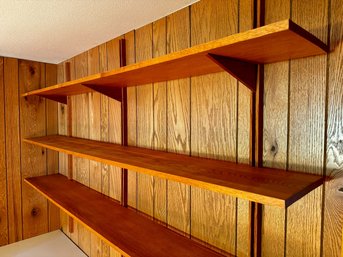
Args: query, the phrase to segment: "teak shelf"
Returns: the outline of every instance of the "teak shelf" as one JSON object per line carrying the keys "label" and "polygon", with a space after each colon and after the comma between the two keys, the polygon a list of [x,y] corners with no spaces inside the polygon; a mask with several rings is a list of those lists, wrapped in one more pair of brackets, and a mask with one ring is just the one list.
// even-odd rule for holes
{"label": "teak shelf", "polygon": [[174,232],[139,214],[134,211],[121,206],[110,198],[75,181],[70,180],[61,174],[51,175],[25,179],[26,182],[46,197],[52,202],[98,235],[125,256],[138,257],[153,257],[162,256],[177,257],[181,256],[198,257],[220,257],[221,255],[193,241]]}
{"label": "teak shelf", "polygon": [[[116,166],[122,168],[122,205],[127,207],[127,169],[238,197],[252,201],[251,214],[251,235],[252,255],[258,256],[261,233],[260,203],[282,207],[287,207],[323,183],[324,178],[316,175],[266,168],[258,168],[247,165],[209,159],[193,157],[178,154],[127,146],[127,126],[127,93],[125,87],[178,79],[226,71],[239,80],[251,90],[256,92],[258,64],[270,63],[328,53],[328,47],[313,35],[290,20],[285,20],[213,41],[153,59],[75,80],[36,90],[22,94],[22,97],[40,96],[66,104],[68,103],[68,96],[96,91],[122,102],[122,145],[57,135],[26,139],[25,142],[69,154],[70,160],[72,155]],[[220,256],[220,255],[147,219],[124,207],[120,206],[109,198],[61,175],[51,175],[24,180],[69,214],[95,232],[125,255],[134,256],[170,256]],[[120,64],[125,66],[125,41],[120,46]],[[263,89],[259,86],[258,91],[259,96],[263,96]]]}
{"label": "teak shelf", "polygon": [[242,164],[203,158],[193,157],[184,155],[141,148],[124,146],[91,140],[72,137],[54,135],[36,138],[24,139],[25,142],[72,155],[135,171],[152,175],[163,178],[214,191],[231,195],[237,197],[264,204],[282,207],[287,207],[323,183],[323,177],[315,175],[301,173],[268,168],[257,168]]}
{"label": "teak shelf", "polygon": [[67,96],[86,93],[93,91],[97,91],[120,101],[121,97],[120,88],[130,86],[141,85],[149,83],[171,80],[220,72],[224,70],[228,72],[239,80],[252,90],[255,90],[257,64],[269,63],[292,59],[317,55],[326,53],[328,49],[326,45],[314,36],[296,24],[289,20],[285,20],[213,41],[195,46],[184,50],[123,67],[108,72],[100,73],[83,78],[32,91],[24,94],[22,96],[37,95],[67,104]]}

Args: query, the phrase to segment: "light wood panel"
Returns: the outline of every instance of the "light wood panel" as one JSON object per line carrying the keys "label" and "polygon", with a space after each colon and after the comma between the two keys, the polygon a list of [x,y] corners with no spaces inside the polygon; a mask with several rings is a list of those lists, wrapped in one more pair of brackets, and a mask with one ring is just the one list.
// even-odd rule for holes
{"label": "light wood panel", "polygon": [[[137,87],[131,87],[127,89],[128,118],[128,145],[133,146],[137,146],[137,127],[136,123],[137,109]],[[130,207],[137,208],[137,173],[133,171],[128,170],[128,204]],[[135,54],[135,31],[130,32],[125,34],[126,50],[126,58],[127,64],[131,64],[135,63],[136,59]]]}
{"label": "light wood panel", "polygon": [[26,179],[26,182],[67,212],[109,243],[116,249],[126,256],[163,256],[167,252],[169,256],[207,256],[222,256],[214,252],[199,245],[194,242],[171,231],[164,227],[159,225],[147,218],[117,204],[109,198],[75,181],[69,180],[65,177],[61,175],[52,175]]}
{"label": "light wood panel", "polygon": [[[157,150],[167,150],[167,93],[166,82],[161,82],[159,83],[154,83],[153,86],[153,148]],[[153,196],[154,210],[153,216],[156,220],[160,221],[165,224],[167,220],[167,180],[154,177],[154,192]],[[162,18],[152,24],[152,45],[152,56],[155,58],[166,54],[166,31],[166,18]]]}
{"label": "light wood panel", "polygon": [[[266,167],[273,167],[283,169],[287,169],[288,139],[289,83],[289,61],[265,65],[264,80],[265,95],[264,118],[264,140],[263,165]],[[262,221],[262,256],[279,257],[284,257],[285,242],[286,211],[270,206],[264,206]],[[290,17],[290,1],[276,0],[278,1],[266,1],[265,14],[265,23],[268,24],[280,19],[285,19]]]}
{"label": "light wood panel", "polygon": [[[188,49],[142,62],[147,58],[141,58],[137,64],[131,65],[102,74],[101,73],[84,78],[53,86],[48,89],[37,90],[23,94],[23,96],[34,95],[39,95],[47,97],[52,97],[59,101],[66,102],[66,95],[70,95],[86,93],[92,91],[82,85],[100,86],[105,88],[141,85],[169,80],[214,73],[222,71],[222,69],[207,56],[210,54],[224,56],[254,63],[267,63],[322,54],[326,53],[327,47],[319,40],[306,31],[289,20],[286,20],[263,27],[233,35],[214,41],[195,46],[190,49]],[[138,56],[142,53],[137,51]],[[137,40],[138,45],[141,41]]]}
{"label": "light wood panel", "polygon": [[[250,154],[251,142],[251,137],[252,133],[251,128],[251,91],[246,87],[242,83],[238,82],[237,95],[237,119],[236,123],[237,127],[237,136],[236,140],[237,156],[237,162],[242,163],[249,164],[251,158]],[[237,198],[237,215],[236,256],[250,256],[251,249],[250,222],[251,222],[250,215],[250,203],[246,200]],[[249,30],[253,28],[254,12],[254,0],[239,0],[239,13],[238,28],[240,32]]]}
{"label": "light wood panel", "polygon": [[[137,114],[136,118],[137,134],[137,146],[148,148],[153,148],[153,88],[152,84],[148,84],[138,87],[137,88]],[[153,216],[154,206],[154,177],[146,174],[137,173],[137,209],[142,212],[151,216]],[[136,30],[136,61],[141,62],[152,58],[152,23]]]}
{"label": "light wood panel", "polygon": [[5,108],[6,144],[6,155],[7,177],[7,183],[8,185],[7,190],[9,237],[9,244],[21,240],[22,240],[22,205],[21,194],[17,193],[22,191],[21,180],[21,176],[20,155],[17,154],[20,152],[20,126],[19,97],[18,76],[19,78],[18,64],[18,60],[11,58],[4,58],[4,74],[5,96]]}
{"label": "light wood panel", "polygon": [[[24,239],[44,233],[48,232],[48,222],[47,203],[46,199],[39,194],[25,183],[22,188],[22,198],[27,200],[23,200],[23,237]],[[21,138],[46,135],[46,117],[45,100],[36,96],[34,97],[20,99],[20,132]],[[23,179],[30,176],[46,175],[47,170],[46,159],[46,153],[45,149],[30,146],[22,142],[21,149],[21,174]],[[21,93],[40,88],[45,84],[45,65],[37,62],[19,60],[19,89]]]}
{"label": "light wood panel", "polygon": [[[191,78],[191,155],[219,159],[235,161],[236,157],[237,84],[235,79],[226,73],[216,74]],[[236,223],[236,199],[233,197],[194,187],[191,188],[191,235],[226,252],[235,253]],[[237,32],[238,8],[238,2],[226,0],[214,1],[205,0],[191,6],[191,45],[196,45],[223,37]]]}
{"label": "light wood panel", "polygon": [[335,256],[339,256],[342,247],[342,257],[343,255],[343,245],[341,240],[343,219],[343,192],[338,191],[343,187],[343,154],[342,147],[343,143],[342,139],[343,131],[343,113],[342,109],[343,103],[343,90],[342,86],[343,80],[342,74],[343,44],[343,27],[341,22],[343,15],[343,7],[340,1],[331,1],[331,22],[330,38],[331,52],[329,56],[328,69],[328,101],[327,105],[328,121],[327,126],[326,175],[331,177],[325,184],[325,191],[323,241],[323,257]]}
{"label": "light wood panel", "polygon": [[[58,134],[58,104],[54,101],[46,100],[46,131],[47,135],[54,134]],[[49,230],[52,231],[60,228],[60,212],[58,208],[52,204],[48,203]],[[58,173],[58,163],[59,165],[58,157],[58,153],[54,151],[47,150],[46,154],[47,160],[47,174],[54,174]],[[49,86],[53,85],[57,83],[57,66],[52,64],[45,64],[45,85]]]}
{"label": "light wood panel", "polygon": [[[290,93],[289,144],[289,168],[317,174],[323,174],[325,125],[325,113],[327,56],[319,56],[302,60],[295,60],[291,61],[290,74]],[[287,219],[286,254],[290,256],[320,256],[320,252],[321,244],[323,188],[319,187],[287,210]],[[292,1],[291,18],[313,33],[324,42],[326,42],[328,33],[328,1]]]}
{"label": "light wood panel", "polygon": [[[88,93],[83,95],[75,96],[73,100],[74,107],[73,105],[72,123],[77,127],[73,131],[73,135],[84,138],[90,138],[90,116],[89,109],[90,101]],[[90,161],[82,158],[74,158],[75,166],[76,167],[73,171],[75,175],[77,181],[87,186],[90,186]],[[88,54],[89,53],[85,52],[78,55],[74,58],[75,66],[75,79],[84,77],[88,75]],[[81,249],[88,255],[90,255],[91,247],[91,235],[89,231],[83,226],[77,225],[78,233],[78,243]]]}
{"label": "light wood panel", "polygon": [[[183,154],[190,154],[190,78],[167,82],[167,145],[168,151]],[[167,181],[167,222],[168,226],[189,235],[190,231],[190,186],[180,183],[172,181]],[[190,26],[189,8],[185,8],[167,17],[167,53],[171,53],[177,51],[190,47]]]}
{"label": "light wood panel", "polygon": [[205,158],[191,157],[179,154],[170,153],[134,147],[129,147],[108,143],[72,137],[60,136],[56,135],[26,139],[23,140],[24,142],[51,149],[67,153],[77,157],[103,162],[112,165],[128,169],[132,169],[142,173],[185,183],[218,192],[240,197],[261,203],[274,205],[282,207],[286,207],[293,203],[321,184],[324,179],[320,176],[295,172],[286,172],[282,170],[263,168],[256,168],[243,164],[238,164],[226,161],[214,160]]}
{"label": "light wood panel", "polygon": [[7,215],[8,211],[7,200],[7,180],[6,159],[6,150],[5,127],[5,98],[4,75],[4,58],[0,57],[0,246],[8,244],[8,219]]}

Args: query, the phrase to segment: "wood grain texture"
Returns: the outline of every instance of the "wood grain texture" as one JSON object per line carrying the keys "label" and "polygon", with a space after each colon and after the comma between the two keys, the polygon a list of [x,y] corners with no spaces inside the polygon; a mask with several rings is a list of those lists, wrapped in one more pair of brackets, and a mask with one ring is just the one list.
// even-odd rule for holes
{"label": "wood grain texture", "polygon": [[[73,109],[72,122],[76,127],[73,133],[76,136],[84,138],[89,138],[90,134],[89,98],[89,94],[82,94],[74,97],[72,104],[74,104]],[[75,166],[74,172],[76,177],[77,181],[87,186],[90,186],[90,161],[82,158],[74,158]],[[75,66],[75,79],[84,77],[88,75],[88,54],[89,53],[85,52],[78,55],[74,58]],[[91,235],[89,231],[82,225],[78,224],[77,228],[78,230],[78,244],[83,251],[88,255],[90,255],[91,247]]]}
{"label": "wood grain texture", "polygon": [[[237,82],[234,78],[226,73],[216,74],[191,78],[191,155],[232,161],[236,159]],[[235,253],[236,223],[236,199],[233,197],[197,188],[191,188],[191,235],[226,252]],[[221,0],[216,2],[205,0],[191,6],[191,44],[196,45],[223,37],[237,32],[238,8],[238,2],[234,1]],[[212,90],[215,86],[216,90]]]}
{"label": "wood grain texture", "polygon": [[[326,74],[327,62],[326,56],[320,56],[299,60],[292,60],[290,71],[290,87],[289,150],[289,168],[317,174],[323,174],[325,125]],[[321,241],[323,189],[319,187],[287,210],[287,221],[286,254],[290,256],[320,256]],[[326,43],[328,31],[328,1],[292,1],[292,19],[300,24]]]}
{"label": "wood grain texture", "polygon": [[[264,129],[263,134],[264,138],[263,147],[263,165],[266,167],[273,167],[283,169],[287,169],[288,139],[288,115],[289,93],[289,61],[265,65],[264,80],[265,97],[264,114]],[[270,206],[264,206],[262,221],[262,256],[279,257],[284,257],[285,241],[285,231],[286,211]],[[281,19],[285,19],[290,17],[290,1],[285,1],[280,0],[276,1],[266,1],[265,12],[265,23],[268,24]]]}
{"label": "wood grain texture", "polygon": [[19,153],[21,148],[20,139],[20,132],[19,97],[18,76],[19,78],[18,64],[18,60],[11,58],[4,58],[4,74],[5,96],[5,107],[6,141],[6,155],[7,177],[7,190],[9,237],[9,244],[21,240],[22,240],[22,204],[21,195],[16,192],[21,192],[22,188],[21,183],[21,170],[20,157]]}
{"label": "wood grain texture", "polygon": [[[48,232],[49,225],[48,222],[48,216],[47,203],[46,199],[39,194],[25,183],[22,188],[23,207],[22,211],[23,219],[23,237],[24,239],[39,235]],[[35,97],[24,99],[26,98],[20,98],[20,132],[21,138],[46,135],[46,116],[45,99],[35,96]],[[46,159],[46,153],[45,149],[30,146],[22,142],[21,147],[21,174],[23,179],[30,176],[46,175],[47,170]],[[20,93],[26,92],[40,88],[45,84],[45,65],[37,62],[19,60],[19,87]]]}
{"label": "wood grain texture", "polygon": [[[322,54],[326,54],[327,46],[308,32],[289,20],[285,20],[280,22],[263,27],[233,35],[214,41],[209,42],[199,45],[194,44],[192,48],[131,65],[105,73],[101,73],[66,83],[56,85],[48,89],[39,90],[23,94],[23,96],[34,95],[39,95],[49,97],[57,94],[59,97],[63,96],[90,92],[92,90],[82,85],[100,85],[110,87],[117,87],[141,85],[158,82],[220,72],[223,69],[207,57],[208,53],[225,56],[255,63],[267,63]],[[140,50],[136,54],[141,55]]]}
{"label": "wood grain texture", "polygon": [[[190,155],[190,78],[167,82],[167,147],[169,152],[174,152]],[[168,226],[184,233],[190,234],[190,186],[169,180],[167,186],[167,222]],[[171,53],[177,51],[190,47],[190,26],[189,8],[185,8],[177,12],[167,16],[167,53]]]}
{"label": "wood grain texture", "polygon": [[[50,100],[46,100],[46,131],[47,135],[54,134],[58,134],[58,104],[55,102]],[[50,203],[48,203],[49,227],[49,231],[53,231],[60,228],[60,211],[57,207]],[[46,154],[47,160],[47,174],[54,174],[58,173],[59,163],[58,157],[58,153],[54,151],[47,150]],[[45,85],[49,86],[53,85],[57,83],[57,65],[49,64],[45,64]]]}
{"label": "wood grain texture", "polygon": [[109,198],[75,181],[70,180],[59,174],[46,176],[27,179],[26,182],[48,198],[48,199],[67,211],[75,218],[84,224],[89,229],[96,233],[109,243],[116,249],[126,256],[164,256],[167,252],[169,256],[207,256],[222,256],[214,252],[199,245],[191,240],[181,236],[154,222],[147,218],[117,204]]}
{"label": "wood grain texture", "polygon": [[[136,124],[137,110],[137,91],[136,87],[131,87],[127,89],[128,118],[128,145],[135,146],[137,145],[137,128]],[[137,173],[133,171],[128,170],[128,204],[130,207],[137,208]],[[136,59],[135,54],[135,31],[130,32],[125,34],[126,50],[126,57],[127,65],[135,63]]]}
{"label": "wood grain texture", "polygon": [[248,165],[219,160],[195,157],[191,157],[184,155],[128,146],[128,147],[115,144],[78,138],[55,135],[51,136],[39,137],[27,139],[23,139],[23,142],[71,154],[76,157],[107,163],[107,164],[133,170],[147,175],[151,175],[180,182],[221,193],[235,196],[265,204],[275,205],[281,207],[287,207],[323,183],[322,176],[309,174],[305,174],[298,172],[287,172],[282,170],[266,168],[255,168]]}
{"label": "wood grain texture", "polygon": [[[101,140],[101,121],[100,123],[101,115],[101,94],[96,92],[92,92],[88,94],[89,100],[89,138],[95,140]],[[89,161],[89,175],[90,173],[89,181],[89,187],[100,192],[102,191],[102,181],[101,172],[102,164],[94,161]],[[99,60],[100,62],[99,53],[99,47],[96,47],[88,50],[88,75],[94,74],[100,71],[100,67]],[[102,256],[102,244],[101,240],[98,236],[91,232],[90,239],[90,251],[89,255],[93,257]]]}
{"label": "wood grain texture", "polygon": [[[153,87],[151,83],[137,88],[137,146],[148,148],[153,148]],[[142,212],[148,214],[149,216],[153,216],[154,205],[154,177],[144,174],[139,173],[137,176],[137,209]],[[152,23],[136,30],[136,62],[152,59]]]}
{"label": "wood grain texture", "polygon": [[[241,83],[238,82],[237,95],[237,136],[236,140],[237,146],[237,162],[248,164],[250,163],[251,132],[251,91]],[[246,200],[237,198],[237,223],[236,256],[250,256],[251,249],[250,223],[250,203]],[[238,28],[240,32],[249,30],[253,28],[254,10],[254,0],[241,0],[239,3],[239,13]]]}
{"label": "wood grain texture", "polygon": [[343,7],[340,1],[331,1],[331,23],[330,38],[331,52],[329,56],[328,71],[329,72],[328,103],[327,145],[326,152],[326,175],[330,177],[325,184],[324,222],[323,235],[323,257],[335,256],[339,256],[342,247],[342,257],[343,255],[343,245],[341,240],[343,219],[343,193],[338,191],[343,187],[343,116],[342,108],[343,104],[343,94],[342,83],[343,81],[342,72],[343,32],[342,20],[343,14]]}
{"label": "wood grain texture", "polygon": [[5,117],[5,98],[4,75],[4,58],[0,56],[0,246],[8,244],[8,221],[7,190],[7,180],[6,159],[6,150]]}
{"label": "wood grain texture", "polygon": [[[154,83],[153,86],[153,148],[157,150],[167,150],[167,89],[166,82],[161,82],[159,83]],[[157,220],[162,222],[165,224],[167,220],[167,180],[154,177],[154,193],[153,197],[154,205],[153,217]],[[167,42],[166,39],[167,35],[166,26],[166,18],[161,18],[163,19],[158,20],[152,24],[153,28],[152,35],[152,56],[155,58],[166,54],[166,46]]]}
{"label": "wood grain texture", "polygon": [[[108,113],[109,117],[108,121],[109,133],[109,142],[121,144],[121,102],[117,101],[113,99],[109,98],[109,106]],[[119,167],[109,166],[109,195],[113,198],[119,201],[121,200],[121,170]],[[107,43],[108,65],[108,69],[116,69],[120,67],[119,45],[119,41],[124,37],[122,36],[112,40]]]}

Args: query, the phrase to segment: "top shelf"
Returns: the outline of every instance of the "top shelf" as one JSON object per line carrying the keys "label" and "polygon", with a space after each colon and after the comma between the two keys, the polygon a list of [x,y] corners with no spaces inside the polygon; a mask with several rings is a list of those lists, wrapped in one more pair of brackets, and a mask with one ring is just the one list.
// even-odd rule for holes
{"label": "top shelf", "polygon": [[[269,63],[317,55],[324,54],[328,51],[328,47],[313,35],[290,20],[286,20],[268,25],[195,46],[184,50],[123,67],[107,72],[97,74],[25,93],[21,96],[37,95],[46,97],[66,104],[66,96],[86,93],[94,90],[106,94],[107,91],[125,87],[178,79],[220,72],[225,70],[235,76],[237,67],[237,62],[245,64],[260,64]],[[230,61],[234,60],[233,65]]]}

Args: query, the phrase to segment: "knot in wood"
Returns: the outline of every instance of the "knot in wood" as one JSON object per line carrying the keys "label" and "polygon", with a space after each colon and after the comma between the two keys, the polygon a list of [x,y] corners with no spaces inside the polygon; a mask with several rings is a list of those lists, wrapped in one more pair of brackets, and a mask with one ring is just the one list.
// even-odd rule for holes
{"label": "knot in wood", "polygon": [[33,208],[31,211],[31,216],[33,216],[34,217],[39,215],[39,209],[37,208]]}
{"label": "knot in wood", "polygon": [[31,66],[30,65],[29,70],[30,74],[33,75],[35,74],[35,68]]}
{"label": "knot in wood", "polygon": [[343,193],[343,187],[340,187],[338,190],[338,192]]}

